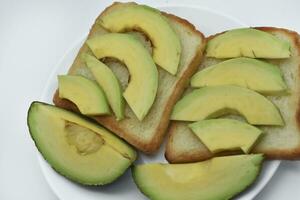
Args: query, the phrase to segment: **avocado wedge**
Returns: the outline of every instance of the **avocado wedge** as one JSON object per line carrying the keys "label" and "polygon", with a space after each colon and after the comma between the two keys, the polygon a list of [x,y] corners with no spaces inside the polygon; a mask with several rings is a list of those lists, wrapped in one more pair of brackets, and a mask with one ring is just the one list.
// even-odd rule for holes
{"label": "avocado wedge", "polygon": [[270,100],[260,94],[248,89],[241,87],[230,85],[225,85],[223,86],[212,86],[194,90],[185,96],[177,102],[173,109],[171,117],[172,120],[187,121],[198,121],[210,118],[215,118],[227,114],[233,114],[237,113],[245,117],[248,123],[255,125],[274,125],[283,126],[284,122],[279,110]]}
{"label": "avocado wedge", "polygon": [[76,182],[87,185],[104,185],[112,182],[122,175],[126,170],[136,159],[136,153],[133,148],[107,130],[75,113],[47,104],[39,102],[33,102],[30,107],[28,112],[27,121],[31,136],[34,141],[36,146],[44,158],[57,172],[70,179]]}
{"label": "avocado wedge", "polygon": [[227,200],[241,192],[254,182],[259,173],[263,159],[262,154],[255,154],[251,155],[244,155],[221,157],[217,157],[203,162],[184,164],[164,164],[154,163],[134,166],[132,169],[133,178],[139,189],[148,197],[153,200]]}
{"label": "avocado wedge", "polygon": [[261,130],[244,122],[237,120],[231,119],[221,118],[219,119],[214,119],[202,120],[188,125],[196,136],[199,138],[212,153],[216,153],[229,150],[241,150],[245,153],[249,153],[249,152],[258,139],[262,132]]}
{"label": "avocado wedge", "polygon": [[140,5],[131,2],[127,3],[120,3],[118,2],[109,7],[101,14],[100,19],[95,22],[112,32],[123,32],[133,30],[137,30],[143,32],[150,39],[153,46],[153,58],[155,63],[173,75],[175,75],[177,71],[179,64],[181,56],[181,42],[178,36],[169,23],[167,18],[158,10],[145,5]]}
{"label": "avocado wedge", "polygon": [[104,93],[101,87],[94,81],[88,79],[82,76],[76,75],[58,75],[59,89],[59,97],[67,99],[73,102],[78,108],[81,113],[85,115],[97,115],[110,114],[110,110]]}
{"label": "avocado wedge", "polygon": [[192,77],[191,82],[191,86],[194,87],[215,86],[222,85],[234,85],[244,87],[258,92],[263,94],[270,95],[281,95],[287,93],[287,86],[283,78],[283,75],[278,66],[267,62],[251,58],[239,57],[241,58],[233,58],[208,67],[198,72]]}
{"label": "avocado wedge", "polygon": [[89,55],[90,54],[85,54],[84,57],[87,67],[89,68],[97,82],[102,88],[113,111],[115,115],[117,120],[120,120],[124,118],[125,103],[122,94],[122,89],[120,84],[117,78],[109,67],[103,63],[93,56]]}
{"label": "avocado wedge", "polygon": [[225,58],[245,57],[256,58],[268,58],[272,59],[283,58],[289,58],[291,55],[290,46],[289,42],[281,39],[269,33],[259,30],[251,28],[241,28],[228,31],[224,33],[217,35],[208,41],[206,49],[206,57]]}
{"label": "avocado wedge", "polygon": [[151,56],[144,46],[140,43],[138,39],[130,34],[118,33],[109,33],[103,35],[94,37],[86,41],[87,46],[89,47],[97,59],[101,59],[107,57],[111,57],[115,58],[124,63],[127,67],[130,74],[130,80],[127,87],[123,93],[123,95],[129,106],[135,114],[138,119],[142,121],[149,111],[154,102],[157,93],[158,83],[158,71],[156,66]]}

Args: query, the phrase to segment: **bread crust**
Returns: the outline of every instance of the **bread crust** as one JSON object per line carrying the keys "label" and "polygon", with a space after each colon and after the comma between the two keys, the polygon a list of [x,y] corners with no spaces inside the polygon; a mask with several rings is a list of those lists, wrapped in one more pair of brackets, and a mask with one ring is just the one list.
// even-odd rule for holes
{"label": "bread crust", "polygon": [[185,163],[196,162],[206,160],[213,157],[212,153],[207,149],[203,150],[204,149],[196,149],[196,150],[185,153],[181,153],[179,154],[175,153],[176,151],[173,146],[173,142],[174,138],[173,137],[175,132],[177,128],[178,123],[173,121],[170,124],[170,125],[168,130],[167,143],[165,151],[165,156],[166,160],[170,163]]}
{"label": "bread crust", "polygon": [[[173,149],[177,147],[172,146],[173,137],[175,133],[177,124],[176,122],[171,122],[168,134],[168,140],[166,149],[165,154],[166,159],[171,163],[178,163],[195,162],[205,160],[219,155],[214,155],[206,149],[206,150],[201,149],[195,150],[191,152],[187,152],[176,154],[176,150]],[[274,159],[291,160],[295,160],[300,159],[300,141],[298,146],[294,148],[290,149],[284,149],[286,150],[281,149],[259,150],[254,149],[252,153],[263,153],[265,156],[265,158],[270,160]],[[290,40],[294,42],[296,49],[297,47],[297,53],[299,57],[300,53],[300,37],[297,32],[282,28],[270,27],[251,27],[259,30],[272,33],[277,32],[281,32],[288,36]],[[298,106],[296,110],[294,118],[297,124],[298,132],[300,135],[300,95],[298,98]],[[221,32],[214,35],[208,36],[207,41],[223,33],[225,33]],[[227,153],[222,153],[222,155],[230,155],[235,152],[225,152]],[[298,74],[298,78],[300,79],[300,74]],[[300,65],[298,67],[300,70]]]}
{"label": "bread crust", "polygon": [[[266,158],[269,159],[276,159],[293,160],[300,159],[300,142],[299,144],[296,148],[285,150],[281,150],[275,149],[271,150],[259,151],[261,152],[260,153],[264,153]],[[296,49],[297,47],[298,57],[300,54],[300,37],[298,33],[297,32],[282,28],[268,27],[256,27],[257,29],[268,32],[282,32],[289,36],[292,42],[293,41],[294,42]],[[298,134],[300,134],[300,95],[298,98],[298,106],[296,109],[295,115],[295,119],[297,126],[298,130]],[[259,153],[260,152],[255,151],[253,152],[255,153]],[[300,78],[300,74],[298,74],[298,78]],[[300,63],[298,67],[300,70]]]}
{"label": "bread crust", "polygon": [[[135,147],[144,153],[151,154],[158,150],[162,142],[167,129],[169,124],[169,118],[172,109],[174,105],[180,96],[188,85],[189,78],[196,72],[199,64],[200,64],[203,54],[206,43],[206,40],[203,34],[197,30],[193,25],[186,20],[178,17],[174,15],[162,12],[163,15],[171,19],[176,21],[187,28],[192,32],[200,37],[202,41],[197,50],[196,54],[192,60],[187,70],[183,74],[180,79],[177,83],[173,92],[171,96],[168,100],[167,105],[164,109],[162,117],[159,123],[151,140],[147,142],[139,140],[138,138],[134,137],[134,135],[127,131],[122,129],[119,125],[114,116],[99,116],[93,117],[93,119],[122,138]],[[75,104],[68,100],[59,98],[58,90],[54,93],[53,101],[56,106],[60,107],[77,112],[79,111]],[[115,3],[105,9],[100,16],[109,9],[113,6],[119,3]],[[79,54],[81,51],[85,51],[85,45],[80,49]],[[89,34],[90,35],[93,31],[93,27]]]}

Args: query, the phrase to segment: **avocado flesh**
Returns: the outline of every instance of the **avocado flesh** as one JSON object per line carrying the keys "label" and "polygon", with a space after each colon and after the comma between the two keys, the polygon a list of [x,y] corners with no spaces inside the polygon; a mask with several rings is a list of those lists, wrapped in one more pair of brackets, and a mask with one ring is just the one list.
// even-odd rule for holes
{"label": "avocado flesh", "polygon": [[263,132],[259,129],[246,123],[237,120],[231,119],[210,119],[208,120],[204,120],[187,125],[192,129],[195,134],[205,145],[212,153],[216,153],[229,150],[234,150],[241,149],[244,153],[248,153],[261,134]]}
{"label": "avocado flesh", "polygon": [[86,53],[84,57],[85,59],[87,67],[91,70],[91,71],[93,75],[98,83],[102,88],[105,94],[112,109],[116,116],[117,120],[120,120],[124,118],[124,111],[125,107],[124,100],[122,95],[122,91],[121,86],[118,80],[110,68],[100,61],[93,56],[87,54]]}
{"label": "avocado flesh", "polygon": [[166,18],[157,10],[153,8],[143,5],[138,5],[134,3],[115,3],[112,7],[108,8],[101,16],[98,22],[102,26],[112,32],[122,32],[132,30],[136,30],[144,32],[148,37],[150,39],[153,46],[153,58],[156,63],[161,67],[170,73],[174,75],[176,74],[179,64],[181,52],[181,46],[180,39],[170,25],[167,18]]}
{"label": "avocado flesh", "polygon": [[191,86],[194,87],[215,86],[222,85],[234,85],[243,87],[251,89],[263,94],[274,95],[280,95],[286,93],[287,87],[283,79],[282,73],[279,68],[275,65],[262,61],[250,58],[235,58],[233,59],[227,60],[219,63],[215,65],[210,66],[200,71],[193,76],[191,80]]}
{"label": "avocado flesh", "polygon": [[291,56],[290,48],[290,44],[286,41],[282,40],[271,34],[266,32],[255,29],[249,28],[244,28],[240,29],[235,29],[216,36],[208,41],[206,51],[206,57],[225,58],[243,57],[258,58],[287,58]]}
{"label": "avocado flesh", "polygon": [[31,136],[40,152],[52,167],[59,173],[72,180],[82,184],[91,185],[103,185],[112,182],[124,173],[136,158],[136,153],[131,147],[121,140],[105,129],[83,118],[76,114],[51,105],[38,102],[33,102],[30,107],[28,114],[28,125]]}
{"label": "avocado flesh", "polygon": [[109,114],[110,112],[108,104],[104,93],[100,87],[93,81],[86,78],[82,76],[72,75],[58,75],[59,89],[59,97],[67,99],[73,102],[78,108],[81,113],[87,115],[94,115]]}
{"label": "avocado flesh", "polygon": [[265,97],[251,90],[242,87],[227,85],[229,86],[212,86],[194,90],[177,102],[173,109],[171,117],[172,120],[191,121],[198,121],[209,118],[215,118],[222,115],[232,113],[238,113],[246,118],[248,123],[256,125],[285,125],[279,111],[273,103]]}
{"label": "avocado flesh", "polygon": [[128,85],[123,94],[124,97],[130,107],[140,121],[142,121],[150,109],[155,99],[157,91],[158,85],[158,72],[155,64],[151,56],[144,46],[133,36],[128,34],[116,33],[111,33],[95,37],[90,39],[86,42],[89,47],[92,51],[95,56],[99,59],[106,57],[111,57],[116,58],[121,61],[127,66],[130,76],[130,81]]}
{"label": "avocado flesh", "polygon": [[192,200],[226,200],[231,198],[241,192],[254,182],[259,173],[262,161],[263,161],[263,156],[259,154],[252,155],[244,155],[221,157],[217,157],[203,162],[184,164],[149,164],[134,166],[132,170],[134,180],[141,192],[153,200],[181,200],[185,199]]}

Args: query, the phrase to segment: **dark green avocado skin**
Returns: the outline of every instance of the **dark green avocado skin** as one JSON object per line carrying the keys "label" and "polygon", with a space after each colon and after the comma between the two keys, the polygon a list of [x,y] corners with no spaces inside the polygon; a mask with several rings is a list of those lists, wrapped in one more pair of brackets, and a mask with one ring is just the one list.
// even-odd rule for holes
{"label": "dark green avocado skin", "polygon": [[[51,108],[63,110],[64,112],[68,112],[78,116],[84,120],[86,120],[92,123],[96,123],[91,119],[83,115],[73,112],[57,107],[53,105],[38,101],[33,101],[30,106],[27,113],[27,124],[29,131],[31,137],[36,147],[44,159],[45,160],[46,160],[49,165],[53,169],[59,174],[74,182],[84,185],[89,186],[100,186],[113,183],[114,181],[120,177],[124,173],[126,169],[124,171],[120,171],[119,173],[114,176],[117,177],[108,181],[96,183],[86,182],[73,176],[70,176],[66,173],[55,166],[50,164],[51,162],[48,158],[48,157],[43,154],[41,148],[39,144],[35,139],[33,135],[33,128],[34,124],[31,121],[31,114],[38,108],[36,107],[41,105],[44,106],[52,107]],[[133,158],[132,162],[135,160]]]}
{"label": "dark green avocado skin", "polygon": [[[44,156],[41,152],[41,150],[38,143],[35,140],[32,134],[32,128],[30,124],[30,113],[34,112],[35,107],[38,103],[39,104],[47,106],[53,107],[57,108],[55,106],[42,102],[37,101],[33,101],[31,104],[27,113],[27,124],[29,131],[31,137],[36,147],[44,159],[49,163],[49,162],[46,156]],[[59,170],[54,167],[56,166],[48,165],[53,169],[59,174],[75,182],[85,185],[90,185],[87,183],[82,182],[79,180],[77,180],[72,177],[71,177],[66,174],[65,174]],[[69,112],[71,111],[66,111]],[[76,114],[75,112],[74,114]]]}

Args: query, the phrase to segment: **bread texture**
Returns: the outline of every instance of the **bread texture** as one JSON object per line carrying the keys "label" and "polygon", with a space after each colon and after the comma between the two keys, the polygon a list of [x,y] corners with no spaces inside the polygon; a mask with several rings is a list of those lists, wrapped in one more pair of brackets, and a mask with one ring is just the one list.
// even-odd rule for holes
{"label": "bread texture", "polygon": [[[278,65],[282,72],[285,80],[289,89],[289,95],[268,97],[279,109],[286,125],[284,127],[266,126],[260,126],[264,133],[263,135],[253,149],[251,153],[263,153],[267,159],[278,159],[291,160],[300,158],[300,111],[299,107],[300,87],[300,37],[296,32],[281,28],[267,27],[257,27],[257,29],[270,33],[281,39],[288,41],[291,45],[291,57],[286,59],[267,59],[268,62]],[[168,140],[165,155],[166,159],[171,163],[181,163],[205,160],[218,155],[213,155],[198,138],[192,132],[187,126],[187,122],[179,122],[173,121],[170,126]],[[206,67],[221,61],[213,58],[204,58],[202,63],[198,70],[200,70]],[[234,154],[237,152],[223,152],[222,155]],[[208,40],[216,36],[216,35],[208,37]],[[184,92],[188,93],[189,89]]]}
{"label": "bread texture", "polygon": [[[92,118],[102,125],[116,134],[141,151],[148,153],[154,153],[159,147],[167,130],[169,123],[169,116],[174,105],[185,89],[188,85],[189,78],[196,72],[201,61],[206,42],[202,33],[197,30],[194,26],[187,21],[171,14],[162,13],[167,19],[174,30],[178,34],[182,46],[182,50],[180,62],[177,74],[173,76],[158,66],[159,78],[159,85],[156,98],[149,112],[142,122],[138,120],[127,104],[125,110],[125,119],[118,122],[114,116],[93,116]],[[94,79],[91,73],[87,68],[83,60],[81,55],[85,53],[91,53],[85,43],[81,48],[77,56],[68,73],[69,74],[75,74],[84,76],[90,79]],[[102,61],[108,65],[119,79],[123,89],[127,86],[130,78],[126,67],[118,61],[109,58]],[[53,100],[54,104],[60,107],[79,112],[74,104],[68,100],[59,98],[59,91],[56,91]],[[100,15],[96,20],[91,29],[87,39],[109,32],[99,25]],[[136,36],[145,46],[152,54],[151,43],[144,34],[133,31],[129,33]],[[109,9],[120,3],[115,3],[102,12],[104,13]]]}

